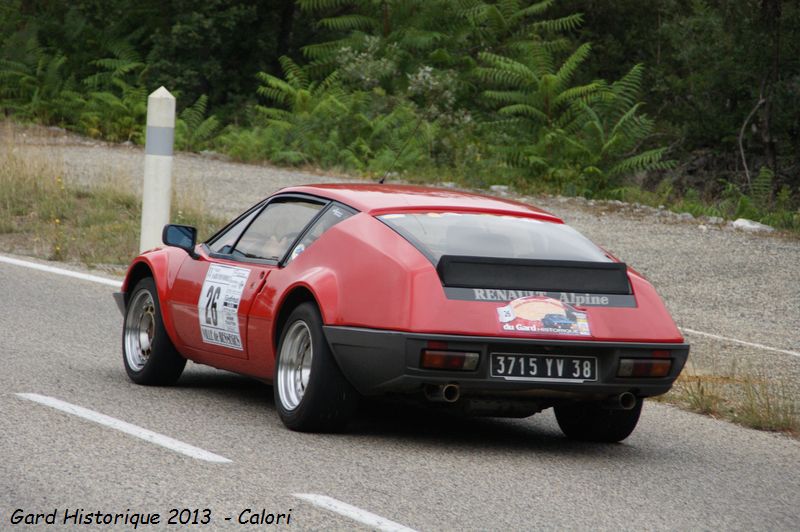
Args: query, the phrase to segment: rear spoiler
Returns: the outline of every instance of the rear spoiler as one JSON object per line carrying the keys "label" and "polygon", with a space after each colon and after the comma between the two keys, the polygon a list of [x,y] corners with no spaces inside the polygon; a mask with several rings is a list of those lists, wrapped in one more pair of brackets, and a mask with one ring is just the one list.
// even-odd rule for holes
{"label": "rear spoiler", "polygon": [[443,255],[437,265],[437,271],[444,287],[501,289],[552,292],[568,292],[614,294],[633,294],[627,275],[627,264],[616,262],[598,262],[495,258],[449,255]]}

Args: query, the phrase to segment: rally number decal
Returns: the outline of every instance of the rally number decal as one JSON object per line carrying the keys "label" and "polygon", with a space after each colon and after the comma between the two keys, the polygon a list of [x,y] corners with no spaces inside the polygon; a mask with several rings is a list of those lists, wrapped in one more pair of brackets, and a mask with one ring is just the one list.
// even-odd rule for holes
{"label": "rally number decal", "polygon": [[202,338],[204,342],[243,351],[242,341],[239,328],[238,311],[242,293],[250,273],[250,269],[213,264],[209,269],[205,278],[198,302],[198,310],[199,322]]}

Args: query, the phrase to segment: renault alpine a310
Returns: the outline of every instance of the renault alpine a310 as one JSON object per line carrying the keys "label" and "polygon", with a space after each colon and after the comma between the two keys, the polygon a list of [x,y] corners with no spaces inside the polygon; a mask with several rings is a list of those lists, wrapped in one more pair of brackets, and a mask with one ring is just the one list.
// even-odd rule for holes
{"label": "renault alpine a310", "polygon": [[128,376],[137,384],[164,385],[178,381],[187,360],[259,378],[272,384],[277,412],[287,428],[303,431],[341,431],[353,416],[359,399],[389,395],[474,415],[525,417],[553,406],[559,426],[569,438],[597,441],[618,441],[627,437],[637,425],[643,399],[667,392],[685,364],[689,348],[650,282],[551,214],[523,203],[450,190],[391,185],[318,185],[287,188],[256,204],[202,244],[191,226],[167,225],[163,233],[164,247],[142,253],[131,263],[117,300],[124,314],[123,359]]}

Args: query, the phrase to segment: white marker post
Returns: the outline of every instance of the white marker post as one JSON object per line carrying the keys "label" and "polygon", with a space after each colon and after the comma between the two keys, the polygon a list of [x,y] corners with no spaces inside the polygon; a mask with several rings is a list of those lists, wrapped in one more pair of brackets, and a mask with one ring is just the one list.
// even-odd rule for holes
{"label": "white marker post", "polygon": [[161,245],[161,236],[164,225],[169,224],[172,181],[172,170],[176,100],[167,89],[162,86],[148,96],[144,181],[143,188],[140,252]]}

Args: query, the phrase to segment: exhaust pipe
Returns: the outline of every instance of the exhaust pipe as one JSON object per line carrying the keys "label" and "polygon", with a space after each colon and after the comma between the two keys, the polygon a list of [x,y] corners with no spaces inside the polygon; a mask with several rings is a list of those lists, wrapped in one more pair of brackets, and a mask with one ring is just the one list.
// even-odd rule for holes
{"label": "exhaust pipe", "polygon": [[425,395],[428,401],[453,403],[459,400],[460,394],[460,389],[458,385],[450,383],[445,385],[431,385],[425,388]]}
{"label": "exhaust pipe", "polygon": [[605,406],[610,409],[627,410],[631,410],[636,407],[638,401],[635,395],[630,392],[624,392],[619,395],[610,398],[605,401]]}

